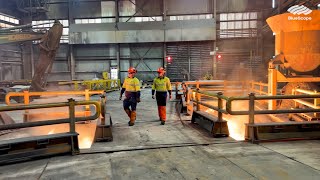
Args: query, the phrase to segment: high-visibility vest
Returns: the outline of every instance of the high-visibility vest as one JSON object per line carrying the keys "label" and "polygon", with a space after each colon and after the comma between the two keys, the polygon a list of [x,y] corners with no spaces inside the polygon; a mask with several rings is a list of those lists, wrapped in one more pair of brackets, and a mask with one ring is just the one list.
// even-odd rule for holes
{"label": "high-visibility vest", "polygon": [[152,89],[153,90],[157,91],[158,92],[165,92],[171,90],[172,90],[170,79],[167,77],[156,77],[153,82]]}
{"label": "high-visibility vest", "polygon": [[125,91],[131,92],[135,92],[140,91],[140,83],[138,79],[136,77],[132,78],[126,77],[123,84],[122,88],[124,88],[127,90]]}

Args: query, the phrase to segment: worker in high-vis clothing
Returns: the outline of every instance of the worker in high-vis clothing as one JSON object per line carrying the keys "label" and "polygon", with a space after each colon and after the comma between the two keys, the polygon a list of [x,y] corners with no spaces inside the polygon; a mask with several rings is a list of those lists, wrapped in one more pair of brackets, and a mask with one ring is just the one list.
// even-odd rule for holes
{"label": "worker in high-vis clothing", "polygon": [[125,78],[121,91],[119,99],[120,101],[122,98],[123,93],[125,93],[125,98],[123,101],[123,107],[130,120],[128,123],[129,126],[133,126],[135,124],[136,116],[136,111],[137,103],[141,102],[140,101],[140,83],[138,79],[139,78],[134,77],[137,72],[137,70],[135,68],[131,67],[128,70],[128,77]]}
{"label": "worker in high-vis clothing", "polygon": [[[165,70],[163,67],[159,67],[157,71],[158,73],[158,77],[155,78],[153,82],[152,89],[152,98],[154,99],[156,98],[158,109],[158,113],[161,123],[161,125],[164,125],[166,121],[166,107],[167,95],[169,92],[169,98],[172,99],[172,90],[171,83],[169,78],[165,76]],[[156,95],[153,94],[157,93],[156,94]]]}

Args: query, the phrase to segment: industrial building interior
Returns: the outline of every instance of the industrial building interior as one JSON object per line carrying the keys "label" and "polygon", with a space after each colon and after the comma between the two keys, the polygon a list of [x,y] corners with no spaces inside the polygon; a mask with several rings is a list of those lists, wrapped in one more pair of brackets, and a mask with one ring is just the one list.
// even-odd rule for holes
{"label": "industrial building interior", "polygon": [[[320,0],[9,0],[0,0],[0,179],[202,179],[319,179],[320,175],[320,29]],[[141,97],[135,98],[134,102],[137,107],[128,113],[125,107],[129,75],[134,74],[139,83]],[[172,90],[166,85],[171,98],[165,96],[164,112],[160,107],[157,94],[163,92],[154,85],[159,78],[161,66],[165,71],[165,76],[169,78]],[[156,99],[152,93],[155,87]],[[124,98],[120,95],[126,90]]]}

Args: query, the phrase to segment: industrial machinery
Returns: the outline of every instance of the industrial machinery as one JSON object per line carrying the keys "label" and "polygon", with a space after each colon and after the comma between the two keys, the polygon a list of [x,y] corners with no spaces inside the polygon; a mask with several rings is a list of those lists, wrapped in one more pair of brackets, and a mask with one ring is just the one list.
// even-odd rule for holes
{"label": "industrial machinery", "polygon": [[[286,13],[274,16],[267,19],[267,22],[275,35],[275,52],[276,56],[269,63],[268,77],[269,95],[277,95],[277,91],[278,83],[287,83],[282,90],[282,94],[291,94],[292,89],[298,86],[307,90],[318,91],[318,82],[320,82],[320,45],[319,41],[320,37],[320,10],[312,10],[312,12],[306,15],[303,14],[299,15],[295,15],[291,13]],[[278,107],[275,100],[269,102],[269,109],[275,109]],[[288,100],[283,100],[282,105],[288,105]]]}
{"label": "industrial machinery", "polygon": [[33,27],[29,25],[18,26],[11,28],[0,29],[0,44],[20,42],[31,41],[40,39],[40,45],[39,43],[40,53],[38,63],[36,66],[34,74],[31,83],[31,90],[36,91],[44,91],[46,83],[46,77],[45,75],[46,71],[50,72],[52,67],[53,61],[55,57],[57,49],[59,48],[60,41],[61,35],[62,37],[63,26],[57,19],[51,28],[45,33],[27,32],[17,32],[16,30]]}

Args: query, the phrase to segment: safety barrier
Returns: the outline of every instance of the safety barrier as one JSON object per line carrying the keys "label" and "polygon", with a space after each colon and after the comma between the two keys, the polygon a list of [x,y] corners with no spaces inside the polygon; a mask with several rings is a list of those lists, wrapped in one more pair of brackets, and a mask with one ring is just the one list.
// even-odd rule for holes
{"label": "safety barrier", "polygon": [[5,100],[5,101],[7,105],[12,105],[10,101],[11,97],[24,97],[24,104],[26,105],[30,104],[30,97],[37,96],[48,96],[67,95],[85,95],[85,100],[90,100],[90,95],[97,94],[102,94],[105,92],[101,90],[99,91],[90,91],[87,89],[83,91],[56,91],[38,92],[31,92],[27,91],[21,92],[10,92],[6,95]]}
{"label": "safety barrier", "polygon": [[[307,102],[309,101],[295,99],[294,102],[295,102],[294,104],[295,108],[297,108],[300,106],[297,104],[301,104],[308,107],[316,109],[320,109],[320,100],[319,98],[315,98],[314,100],[313,98],[313,103]],[[312,95],[320,95],[320,93],[316,91],[312,91],[298,88],[294,88],[296,89],[292,89],[292,95],[297,95],[299,93],[300,95],[300,93]],[[319,113],[314,113],[315,118],[316,117],[319,117],[320,115]],[[310,117],[309,119],[311,119]]]}
{"label": "safety barrier", "polygon": [[116,80],[110,79],[106,80],[89,80],[83,81],[83,83],[82,84],[86,86],[87,89],[94,90],[119,90],[121,88],[120,79],[114,79]]}
{"label": "safety barrier", "polygon": [[120,79],[99,79],[97,80],[91,80],[79,81],[61,82],[57,83],[60,85],[70,85],[70,84],[74,86],[74,90],[76,90],[76,91],[81,89],[81,86],[85,86],[86,89],[93,90],[101,90],[108,91],[117,90],[121,88],[121,86]]}
{"label": "safety barrier", "polygon": [[[296,122],[274,123],[255,124],[255,115],[268,114],[275,114],[306,113],[315,112],[319,113],[320,109],[292,109],[270,110],[255,110],[255,101],[262,100],[272,100],[289,99],[293,100],[302,99],[311,99],[320,98],[320,94],[312,95],[290,95],[268,96],[257,96],[253,93],[251,93],[247,96],[231,97],[224,96],[222,92],[216,93],[211,93],[203,91],[198,90],[194,90],[195,94],[195,98],[194,102],[196,106],[196,110],[200,112],[201,108],[200,105],[207,107],[216,111],[218,111],[218,121],[223,121],[223,114],[238,115],[249,115],[249,123],[245,125],[247,126],[247,131],[246,138],[252,141],[253,143],[262,140],[284,138],[320,138],[320,122]],[[248,101],[249,106],[247,111],[236,111],[232,109],[232,103],[235,101]],[[212,97],[218,99],[218,106],[211,105],[207,103],[201,101],[201,95]],[[283,132],[280,137],[277,133],[277,135],[270,135],[274,132]],[[226,102],[224,110],[222,100]],[[301,133],[302,132],[308,132],[306,133]]]}
{"label": "safety barrier", "polygon": [[[65,91],[37,92],[31,92],[27,91],[21,92],[10,92],[6,95],[5,100],[6,104],[9,105],[13,105],[17,106],[18,105],[23,105],[18,103],[12,104],[9,100],[13,97],[23,97],[24,105],[26,105],[30,104],[30,100],[32,97],[47,96],[67,95],[83,95],[85,96],[85,100],[88,101],[90,100],[90,95],[96,94],[100,94],[100,95],[104,93],[105,92],[101,90],[99,91],[90,91],[87,89],[83,91]],[[31,115],[28,110],[26,110],[24,116],[24,122],[30,121],[29,120]],[[88,105],[86,106],[85,107],[84,116],[86,116],[90,115],[90,110]]]}
{"label": "safety barrier", "polygon": [[250,87],[249,92],[253,92],[258,94],[259,95],[268,95],[268,84],[266,83],[251,81],[249,81],[249,85]]}
{"label": "safety barrier", "polygon": [[[50,134],[52,135],[30,137],[7,140],[0,141],[0,164],[4,164],[28,159],[38,157],[47,156],[70,152],[74,155],[79,153],[78,134],[75,130],[75,123],[79,121],[85,121],[98,119],[100,117],[101,111],[100,103],[96,101],[80,101],[78,102],[73,99],[69,99],[68,102],[59,103],[39,104],[16,106],[6,106],[0,107],[0,112],[7,111],[24,110],[46,108],[62,107],[69,106],[69,118],[59,119],[55,120],[43,121],[20,123],[12,124],[0,125],[0,130],[6,130],[22,128],[60,124],[69,123],[70,129],[68,133]],[[75,117],[75,106],[79,105],[94,105],[96,110],[94,115],[85,117]]]}

